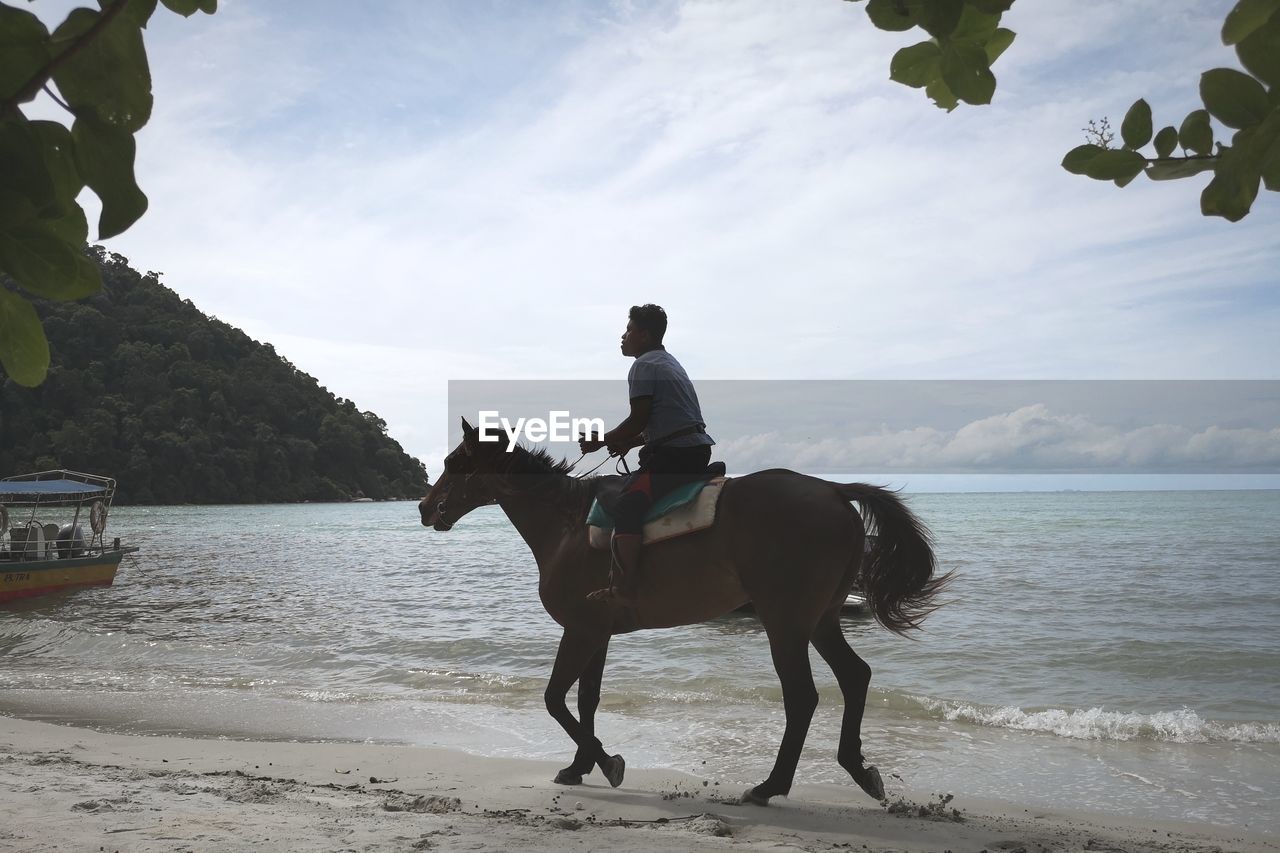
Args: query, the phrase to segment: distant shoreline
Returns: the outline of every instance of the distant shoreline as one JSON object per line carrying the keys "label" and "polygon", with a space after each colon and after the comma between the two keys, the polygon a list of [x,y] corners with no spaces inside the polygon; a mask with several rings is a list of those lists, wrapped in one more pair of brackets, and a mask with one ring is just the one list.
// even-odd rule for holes
{"label": "distant shoreline", "polygon": [[[905,494],[924,496],[947,495],[1005,495],[1012,494],[1035,495],[1052,495],[1075,494],[1083,495],[1106,494],[1110,495],[1123,494],[1177,493],[1190,494],[1205,492],[1220,493],[1259,493],[1280,492],[1280,487],[1236,488],[1232,487],[1212,488],[1116,489],[1035,489],[1017,490],[983,489],[947,491],[902,489]],[[279,502],[146,504],[115,502],[115,508],[198,507],[292,506],[317,505],[327,506],[352,504],[419,503],[423,497],[375,499],[367,501],[351,500]],[[869,480],[857,480],[854,475],[821,475],[823,479],[830,479],[834,482],[865,482]],[[729,474],[730,478],[745,476],[741,474]]]}

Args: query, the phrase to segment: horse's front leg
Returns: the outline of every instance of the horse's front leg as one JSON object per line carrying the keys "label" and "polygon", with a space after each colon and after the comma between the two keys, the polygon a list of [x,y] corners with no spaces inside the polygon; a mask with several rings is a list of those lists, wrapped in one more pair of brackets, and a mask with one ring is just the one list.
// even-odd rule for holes
{"label": "horse's front leg", "polygon": [[[605,644],[588,663],[586,668],[578,680],[578,707],[580,724],[589,736],[594,737],[594,717],[600,701],[603,672],[607,656],[608,637]],[[574,785],[581,784],[584,776],[589,774],[596,763],[591,750],[579,747],[571,765],[559,771],[554,781],[561,784]]]}
{"label": "horse's front leg", "polygon": [[547,710],[578,746],[573,768],[579,766],[580,761],[599,766],[612,787],[617,787],[622,781],[626,765],[621,755],[608,756],[593,731],[593,724],[586,726],[573,716],[565,703],[568,691],[584,674],[599,653],[602,668],[609,637],[608,633],[579,633],[566,630],[561,640],[550,680],[544,694]]}

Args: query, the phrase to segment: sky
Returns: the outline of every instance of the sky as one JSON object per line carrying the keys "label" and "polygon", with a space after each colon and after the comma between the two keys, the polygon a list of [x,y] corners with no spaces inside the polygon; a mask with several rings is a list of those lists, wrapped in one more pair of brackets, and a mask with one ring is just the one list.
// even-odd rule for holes
{"label": "sky", "polygon": [[[873,29],[858,2],[760,0],[537,3],[297,0],[221,0],[217,14],[184,19],[159,9],[146,33],[156,102],[152,120],[138,135],[138,176],[151,208],[127,233],[104,243],[209,313],[268,343],[331,391],[383,416],[391,434],[437,478],[447,445],[449,380],[622,378],[630,365],[616,347],[630,304],[659,302],[671,318],[666,344],[696,380],[1275,379],[1280,315],[1280,202],[1265,191],[1241,224],[1200,216],[1197,198],[1208,176],[1177,182],[1136,181],[1124,190],[1067,173],[1058,165],[1089,119],[1119,120],[1138,96],[1150,101],[1158,129],[1196,108],[1199,73],[1237,61],[1218,36],[1230,0],[1019,0],[1002,21],[1019,35],[994,68],[999,84],[992,105],[941,112],[918,91],[887,80],[891,54],[921,36]],[[1280,436],[1273,422],[1256,424],[1270,453]],[[53,20],[72,4],[45,1],[36,11]]]}

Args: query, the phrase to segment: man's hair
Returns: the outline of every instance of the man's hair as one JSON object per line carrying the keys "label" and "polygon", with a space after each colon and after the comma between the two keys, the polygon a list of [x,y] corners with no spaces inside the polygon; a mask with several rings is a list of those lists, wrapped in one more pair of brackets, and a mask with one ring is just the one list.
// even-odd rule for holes
{"label": "man's hair", "polygon": [[667,315],[661,307],[655,304],[646,304],[642,306],[632,306],[629,313],[629,320],[633,322],[637,328],[650,332],[656,344],[662,342],[667,326]]}

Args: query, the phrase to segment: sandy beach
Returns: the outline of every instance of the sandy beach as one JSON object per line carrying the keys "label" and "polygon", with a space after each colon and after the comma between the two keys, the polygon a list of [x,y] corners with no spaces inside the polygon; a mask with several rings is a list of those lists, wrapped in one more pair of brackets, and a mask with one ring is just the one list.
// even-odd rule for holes
{"label": "sandy beach", "polygon": [[70,850],[142,851],[249,850],[535,850],[685,851],[715,849],[923,851],[1165,851],[1263,851],[1280,849],[1280,839],[1190,824],[1130,822],[1078,812],[1025,809],[1014,804],[966,800],[961,791],[944,807],[932,792],[892,794],[890,806],[875,804],[850,787],[802,784],[767,808],[737,805],[737,789],[722,789],[713,779],[657,770],[629,769],[621,787],[611,790],[597,772],[578,788],[552,784],[553,763],[476,757],[448,750],[374,744],[262,742],[107,734],[86,729],[0,716],[0,849],[27,851]]}

